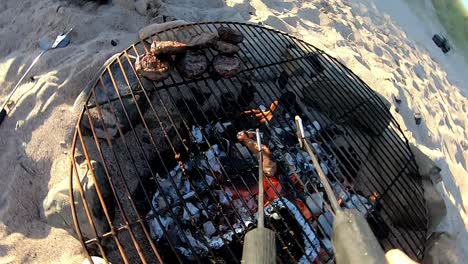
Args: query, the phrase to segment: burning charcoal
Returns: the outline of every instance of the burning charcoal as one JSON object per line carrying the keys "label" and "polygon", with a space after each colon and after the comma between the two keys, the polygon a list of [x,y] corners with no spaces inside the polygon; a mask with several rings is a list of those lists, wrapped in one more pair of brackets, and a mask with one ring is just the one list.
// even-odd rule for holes
{"label": "burning charcoal", "polygon": [[314,121],[312,122],[314,127],[317,131],[319,131],[321,130],[321,127],[318,121]]}
{"label": "burning charcoal", "polygon": [[186,200],[192,198],[195,194],[195,192],[194,191],[190,191],[188,192],[183,195],[183,199]]}
{"label": "burning charcoal", "polygon": [[205,179],[208,185],[209,186],[213,185],[214,179],[214,178],[208,175],[205,175]]}
{"label": "burning charcoal", "polygon": [[232,202],[234,206],[236,211],[238,211],[239,214],[243,220],[246,219],[250,219],[249,209],[248,211],[248,209],[244,207],[244,205],[240,199],[236,199],[232,201]]}
{"label": "burning charcoal", "polygon": [[227,233],[223,234],[223,238],[228,241],[232,241],[232,238],[234,234],[232,231],[228,231]]}
{"label": "burning charcoal", "polygon": [[[183,220],[189,222],[190,222],[191,218],[195,219],[197,221],[200,216],[200,209],[196,207],[196,206],[189,202],[185,204],[187,208],[186,210],[184,207]],[[187,209],[188,209],[189,212],[187,212]]]}
{"label": "burning charcoal", "polygon": [[318,215],[322,213],[323,207],[323,202],[324,202],[322,193],[314,193],[312,194],[306,198],[306,203],[311,211],[314,215]]}
{"label": "burning charcoal", "polygon": [[329,170],[328,171],[328,167],[323,161],[322,163],[321,161],[320,166],[325,176],[328,176]]}
{"label": "burning charcoal", "polygon": [[[185,235],[193,249],[195,250],[197,254],[203,255],[203,254],[208,252],[208,248],[201,242],[197,239],[193,237],[194,236],[190,233],[191,232],[186,230],[185,233]],[[183,239],[182,241],[184,241]]]}
{"label": "burning charcoal", "polygon": [[320,229],[322,230],[327,237],[331,238],[332,236],[332,230],[333,220],[334,218],[332,214],[328,211],[327,211],[321,215],[320,216],[318,219]]}
{"label": "burning charcoal", "polygon": [[313,260],[319,255],[316,253],[320,251],[320,243],[310,225],[306,220],[303,215],[298,209],[295,205],[288,200],[283,198],[278,198],[265,208],[265,215],[270,215],[276,210],[273,208],[282,208],[286,207],[290,213],[294,216],[294,218],[297,222],[297,224],[303,228],[302,233],[303,238],[304,236],[304,249],[305,255],[299,259],[299,263],[308,263],[307,258],[308,257]]}
{"label": "burning charcoal", "polygon": [[149,220],[150,232],[151,237],[157,240],[159,240],[163,237],[164,233],[163,228],[167,231],[168,231],[174,228],[174,222],[172,218],[164,215],[158,217],[161,223],[161,226],[156,218],[152,218]]}
{"label": "burning charcoal", "polygon": [[300,168],[297,167],[296,164],[295,160],[293,158],[290,153],[286,153],[284,156],[285,159],[287,163],[291,168],[293,170],[295,170],[288,173],[291,174],[295,172],[297,173],[301,171]]}
{"label": "burning charcoal", "polygon": [[207,159],[210,167],[214,172],[221,174],[221,165],[216,158],[214,153],[211,149],[206,152],[205,153]]}
{"label": "burning charcoal", "polygon": [[151,51],[154,55],[167,54],[171,54],[169,55],[175,54],[179,54],[183,53],[187,50],[187,46],[186,44],[175,41],[153,41],[151,45]]}
{"label": "burning charcoal", "polygon": [[171,67],[169,60],[162,58],[158,58],[151,54],[145,54],[144,56],[138,57],[135,64],[135,68],[136,72],[145,77],[151,80],[156,81],[161,81],[168,78]]}
{"label": "burning charcoal", "polygon": [[176,66],[182,76],[189,79],[198,77],[206,71],[208,67],[208,60],[205,55],[204,51],[193,51],[189,50],[183,55],[178,56],[176,59]]}
{"label": "burning charcoal", "polygon": [[328,254],[332,254],[333,252],[332,242],[327,238],[323,238],[325,239],[321,239],[321,241],[325,249]]}
{"label": "burning charcoal", "polygon": [[214,43],[213,48],[219,52],[225,54],[233,54],[238,52],[240,48],[239,47],[239,46],[232,44],[222,40],[219,40]]}
{"label": "burning charcoal", "polygon": [[241,62],[239,58],[235,56],[219,55],[217,55],[213,60],[213,68],[216,74],[224,78],[229,78],[234,76],[238,74],[241,70],[242,66],[241,67]]}
{"label": "burning charcoal", "polygon": [[173,200],[173,202],[177,202],[179,201],[179,197],[173,185],[170,181],[165,179],[160,179],[162,180],[158,180],[161,188],[160,189],[166,196],[170,196]]}
{"label": "burning charcoal", "polygon": [[331,182],[330,185],[334,193],[337,200],[345,200],[348,195],[346,191],[343,188],[339,182]]}
{"label": "burning charcoal", "polygon": [[181,254],[186,257],[190,259],[193,258],[193,255],[191,251],[183,247],[176,247],[176,248],[179,252]]}
{"label": "burning charcoal", "polygon": [[221,237],[219,235],[209,239],[209,241],[208,242],[210,247],[214,249],[221,249],[224,245],[224,243]]}
{"label": "burning charcoal", "polygon": [[191,48],[200,49],[208,47],[214,44],[218,38],[217,34],[208,32],[203,32],[201,33],[193,36],[187,41],[187,45]]}
{"label": "burning charcoal", "polygon": [[216,229],[211,221],[210,221],[203,223],[204,232],[205,236],[210,237],[214,234],[216,233]]}
{"label": "burning charcoal", "polygon": [[192,127],[192,136],[193,136],[196,143],[200,144],[204,143],[203,133],[202,135],[200,128],[193,126]]}
{"label": "burning charcoal", "polygon": [[217,190],[215,191],[214,191],[218,197],[218,200],[220,204],[229,205],[229,201],[225,194],[221,191]]}
{"label": "burning charcoal", "polygon": [[217,133],[221,134],[225,131],[224,126],[225,125],[220,122],[218,122],[215,124],[215,128],[217,132]]}
{"label": "burning charcoal", "polygon": [[241,42],[244,40],[244,36],[243,35],[239,30],[232,28],[224,26],[222,26],[217,29],[219,37],[223,40],[227,41],[227,42],[236,44]]}
{"label": "burning charcoal", "polygon": [[260,123],[264,124],[269,122],[273,119],[274,115],[273,114],[279,103],[279,102],[280,101],[276,100],[272,102],[269,109],[268,109],[264,106],[260,105],[258,109],[250,109],[252,110],[243,111],[242,114],[249,115],[255,117]]}
{"label": "burning charcoal", "polygon": [[243,159],[244,159],[248,161],[254,160],[251,154],[247,148],[241,144],[239,143],[235,143],[236,147],[239,151],[239,152]]}
{"label": "burning charcoal", "polygon": [[160,195],[159,191],[157,191],[154,196],[152,202],[153,207],[156,209],[161,211],[167,208],[171,205],[172,201],[172,198],[168,196],[165,198],[167,199],[169,204],[167,204],[164,198]]}
{"label": "burning charcoal", "polygon": [[351,194],[344,200],[343,204],[346,208],[351,209],[355,209],[357,210],[365,216],[367,216],[370,211],[371,211],[372,207],[370,203],[367,198],[355,193],[352,194]]}

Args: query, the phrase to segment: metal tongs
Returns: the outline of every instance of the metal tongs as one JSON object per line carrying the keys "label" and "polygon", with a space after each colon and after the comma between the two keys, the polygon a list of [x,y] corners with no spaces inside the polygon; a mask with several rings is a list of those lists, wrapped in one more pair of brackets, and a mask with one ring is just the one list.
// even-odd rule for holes
{"label": "metal tongs", "polygon": [[310,142],[304,135],[304,130],[301,117],[297,116],[295,118],[297,135],[300,147],[306,151],[310,157],[317,172],[327,195],[335,215],[333,222],[333,230],[332,241],[333,247],[336,257],[336,262],[339,264],[364,263],[362,264],[379,263],[385,263],[385,258],[384,253],[379,243],[363,215],[355,209],[351,210],[342,210],[338,203],[335,195],[329,183],[328,179],[321,168],[320,164],[311,146]]}

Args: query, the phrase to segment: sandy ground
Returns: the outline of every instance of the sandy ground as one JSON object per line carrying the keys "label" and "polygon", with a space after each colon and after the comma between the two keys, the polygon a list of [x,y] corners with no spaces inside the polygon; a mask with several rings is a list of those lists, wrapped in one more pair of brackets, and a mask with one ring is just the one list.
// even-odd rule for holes
{"label": "sandy ground", "polygon": [[[454,54],[446,56],[429,41],[433,33],[442,31],[440,26],[405,10],[405,3],[400,0],[313,0],[307,1],[285,0],[255,0],[251,1],[239,0],[167,0],[162,3],[152,0],[150,10],[141,7],[145,0],[134,1],[114,0],[116,5],[99,7],[89,4],[79,7],[65,1],[35,0],[2,0],[0,6],[0,98],[4,99],[27,66],[38,53],[37,40],[43,35],[53,35],[73,26],[72,42],[67,48],[46,53],[30,74],[34,79],[27,78],[13,99],[16,104],[9,113],[9,117],[0,127],[0,263],[80,263],[81,246],[67,231],[50,227],[40,219],[40,206],[50,187],[69,176],[64,161],[69,149],[76,116],[72,107],[74,100],[98,68],[110,55],[123,49],[134,40],[139,29],[148,24],[174,18],[190,21],[226,20],[259,22],[295,35],[337,57],[378,92],[393,102],[392,95],[399,95],[403,99],[398,112],[392,110],[410,140],[422,148],[443,169],[443,182],[438,187],[446,200],[449,214],[439,228],[456,236],[461,260],[466,259],[467,252],[462,250],[468,244],[466,204],[468,200],[467,168],[468,164],[468,86],[467,65]],[[417,108],[424,118],[422,124],[417,126],[412,115]],[[117,40],[117,46],[111,46],[111,39]]]}

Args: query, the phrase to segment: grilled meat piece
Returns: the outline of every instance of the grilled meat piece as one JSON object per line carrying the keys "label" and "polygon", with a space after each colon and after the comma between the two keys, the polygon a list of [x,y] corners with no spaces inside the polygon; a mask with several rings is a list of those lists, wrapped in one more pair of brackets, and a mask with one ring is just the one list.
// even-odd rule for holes
{"label": "grilled meat piece", "polygon": [[154,55],[167,54],[171,55],[174,54],[179,54],[184,53],[187,49],[187,45],[184,43],[179,42],[175,41],[153,41],[151,45],[151,51]]}
{"label": "grilled meat piece", "polygon": [[[257,145],[255,132],[251,131],[240,131],[242,132],[238,132],[237,137],[238,141],[250,150],[253,154],[257,154],[259,151]],[[272,160],[272,154],[269,148],[266,146],[262,144],[262,148],[264,155],[262,166],[263,166],[264,173],[270,176],[275,176],[275,175],[277,171],[277,166],[276,162]]]}
{"label": "grilled meat piece", "polygon": [[215,33],[207,32],[203,32],[201,33],[193,36],[186,42],[188,47],[193,48],[200,49],[212,46],[218,39],[218,35]]}
{"label": "grilled meat piece", "polygon": [[230,54],[236,53],[240,50],[239,46],[227,42],[222,40],[218,40],[213,44],[213,48],[219,52],[221,53]]}
{"label": "grilled meat piece", "polygon": [[226,78],[232,77],[239,73],[241,70],[241,63],[239,58],[235,56],[218,55],[214,58],[213,63],[213,67],[215,72],[220,76]]}
{"label": "grilled meat piece", "polygon": [[219,37],[223,40],[230,43],[236,44],[241,42],[244,40],[244,36],[243,35],[239,30],[232,28],[224,26],[222,26],[217,29]]}
{"label": "grilled meat piece", "polygon": [[179,71],[181,75],[187,78],[195,78],[203,74],[207,70],[208,66],[208,60],[203,51],[199,50],[195,51],[193,50],[188,50],[185,54],[178,57],[176,61],[176,66]]}
{"label": "grilled meat piece", "polygon": [[161,81],[167,78],[171,69],[170,60],[164,57],[158,58],[152,54],[147,54],[138,57],[135,64],[135,68],[138,73],[143,76],[151,80],[157,81]]}

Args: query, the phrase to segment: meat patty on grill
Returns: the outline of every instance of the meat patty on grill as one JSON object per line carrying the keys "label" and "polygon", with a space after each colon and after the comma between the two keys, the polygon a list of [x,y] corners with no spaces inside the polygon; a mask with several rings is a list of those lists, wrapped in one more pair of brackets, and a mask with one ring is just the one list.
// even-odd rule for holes
{"label": "meat patty on grill", "polygon": [[208,66],[208,60],[203,51],[199,50],[189,50],[184,54],[177,57],[176,62],[176,66],[179,71],[184,77],[189,78],[195,78],[203,74],[207,70]]}
{"label": "meat patty on grill", "polygon": [[239,30],[232,28],[224,26],[222,26],[217,29],[219,37],[223,40],[230,43],[236,44],[241,42],[244,40],[244,36],[243,35]]}
{"label": "meat patty on grill", "polygon": [[241,64],[240,59],[236,56],[218,55],[214,58],[213,63],[213,68],[214,70],[219,76],[227,78],[232,77],[239,73],[241,69]]}

